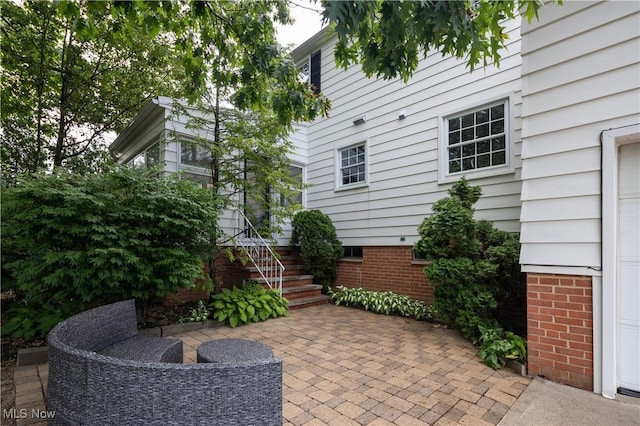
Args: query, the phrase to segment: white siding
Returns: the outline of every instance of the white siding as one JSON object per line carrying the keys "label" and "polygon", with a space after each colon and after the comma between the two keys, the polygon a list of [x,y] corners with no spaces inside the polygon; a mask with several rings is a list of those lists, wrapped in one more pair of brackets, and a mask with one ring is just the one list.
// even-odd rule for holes
{"label": "white siding", "polygon": [[524,23],[522,31],[522,159],[521,262],[528,271],[555,266],[560,274],[565,266],[582,267],[594,272],[601,268],[601,156],[600,135],[602,130],[640,123],[640,3],[636,1],[622,2],[570,2],[562,6],[548,5],[540,11],[540,19],[529,24]]}
{"label": "white siding", "polygon": [[[407,84],[397,79],[389,80],[366,78],[357,64],[345,71],[334,66],[333,55],[334,39],[325,40],[322,45],[322,90],[332,103],[330,118],[318,120],[307,127],[308,151],[308,182],[313,185],[307,192],[307,208],[319,209],[330,216],[344,245],[411,245],[418,239],[417,228],[424,218],[430,214],[433,203],[446,196],[451,184],[438,184],[438,127],[439,117],[481,105],[490,101],[511,97],[514,116],[512,123],[513,152],[512,169],[505,174],[470,180],[472,184],[482,186],[483,196],[476,206],[477,216],[494,221],[497,226],[509,231],[519,231],[520,199],[520,76],[521,70],[519,21],[508,22],[510,39],[499,69],[489,66],[470,73],[464,62],[433,52],[420,62],[419,68]],[[367,142],[368,168],[368,186],[350,189],[337,188],[336,156],[337,150],[360,142]],[[365,124],[354,125],[353,119],[366,115]],[[317,45],[305,47],[309,52],[318,49]],[[407,112],[404,119],[398,118],[401,111]],[[471,172],[466,178],[474,178]]]}

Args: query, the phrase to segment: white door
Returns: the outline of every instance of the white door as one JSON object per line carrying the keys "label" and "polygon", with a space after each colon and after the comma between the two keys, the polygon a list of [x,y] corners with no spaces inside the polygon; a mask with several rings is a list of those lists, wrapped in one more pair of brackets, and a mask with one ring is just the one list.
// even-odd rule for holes
{"label": "white door", "polygon": [[640,142],[620,146],[619,154],[618,198],[619,226],[617,271],[619,283],[619,317],[618,322],[619,344],[619,367],[618,374],[620,387],[640,392]]}

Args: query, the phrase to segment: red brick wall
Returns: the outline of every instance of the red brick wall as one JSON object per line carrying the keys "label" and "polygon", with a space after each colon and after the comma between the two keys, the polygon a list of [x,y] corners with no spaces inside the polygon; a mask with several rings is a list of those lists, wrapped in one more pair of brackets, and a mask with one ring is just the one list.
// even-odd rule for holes
{"label": "red brick wall", "polygon": [[544,376],[554,381],[587,390],[593,390],[593,344],[592,287],[591,277],[528,273],[527,278],[528,374]]}
{"label": "red brick wall", "polygon": [[431,301],[433,297],[433,289],[423,272],[424,264],[412,263],[412,252],[411,247],[403,246],[385,246],[381,247],[363,247],[363,257],[362,261],[343,260],[338,263],[338,275],[336,285],[344,285],[348,287],[362,287],[370,290],[383,291],[391,291],[424,301]]}
{"label": "red brick wall", "polygon": [[[217,256],[215,261],[216,273],[216,282],[212,290],[215,293],[219,292],[221,288],[232,288],[234,285],[239,286],[243,281],[249,277],[248,271],[238,262],[230,262],[226,254],[222,253]],[[202,300],[208,301],[210,292],[197,286],[191,289],[180,288],[177,293],[165,296],[163,304],[167,306]],[[208,264],[203,267],[208,274]]]}
{"label": "red brick wall", "polygon": [[179,304],[182,304],[190,302],[196,302],[200,300],[204,300],[205,302],[209,300],[209,291],[197,287],[190,289],[180,288],[175,294],[167,295],[163,300],[163,305],[168,306]]}

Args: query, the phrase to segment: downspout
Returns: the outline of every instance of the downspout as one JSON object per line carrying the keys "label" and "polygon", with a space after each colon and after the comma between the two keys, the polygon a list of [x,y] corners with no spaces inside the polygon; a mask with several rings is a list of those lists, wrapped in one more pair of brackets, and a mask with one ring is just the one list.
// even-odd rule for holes
{"label": "downspout", "polygon": [[603,138],[604,130],[599,134],[600,150],[600,172],[601,176],[600,185],[600,193],[601,197],[600,206],[600,217],[601,225],[600,240],[601,276],[592,275],[592,304],[593,326],[593,369],[594,373],[593,380],[593,389],[594,393],[603,394],[603,365],[602,361],[603,357],[603,319],[602,314],[603,288],[603,243],[604,239],[603,212],[602,202],[604,184],[603,183]]}

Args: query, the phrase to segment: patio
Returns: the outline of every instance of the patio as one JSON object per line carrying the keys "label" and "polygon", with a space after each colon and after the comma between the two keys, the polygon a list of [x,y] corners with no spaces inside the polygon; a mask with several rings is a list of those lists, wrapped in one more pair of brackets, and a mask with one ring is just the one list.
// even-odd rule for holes
{"label": "patio", "polygon": [[[389,317],[351,308],[327,305],[291,311],[290,317],[274,319],[239,328],[219,327],[192,332],[178,336],[184,342],[185,362],[196,362],[196,347],[207,340],[229,337],[257,340],[273,348],[275,356],[283,358],[283,416],[285,425],[346,425],[351,424],[396,425],[447,424],[494,425],[498,423],[531,381],[508,370],[495,371],[484,365],[476,355],[476,349],[455,331],[442,328],[430,323],[399,317]],[[15,371],[16,395],[16,408],[39,408],[44,411],[43,390],[46,385],[47,365],[17,367]],[[17,425],[35,423],[39,419],[18,419]]]}

